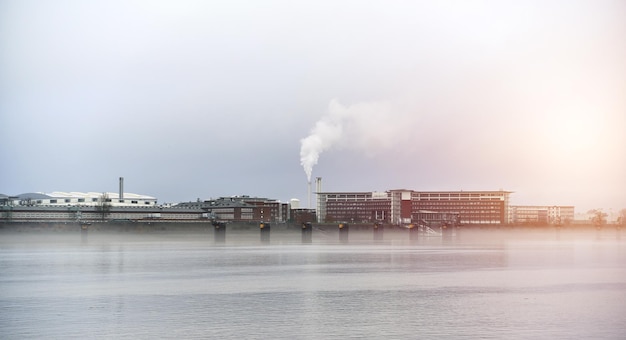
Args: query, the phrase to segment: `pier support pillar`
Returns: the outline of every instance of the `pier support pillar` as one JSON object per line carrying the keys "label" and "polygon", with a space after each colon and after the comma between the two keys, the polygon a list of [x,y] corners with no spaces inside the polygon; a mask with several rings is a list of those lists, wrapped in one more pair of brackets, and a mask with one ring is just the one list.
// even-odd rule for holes
{"label": "pier support pillar", "polygon": [[348,243],[348,239],[349,225],[346,223],[340,223],[338,227],[339,227],[339,241],[342,243]]}
{"label": "pier support pillar", "polygon": [[380,222],[375,222],[373,228],[373,237],[374,241],[382,241],[383,239],[383,233],[384,229],[383,228],[383,224]]}
{"label": "pier support pillar", "polygon": [[312,234],[313,228],[311,222],[306,222],[302,224],[302,243],[312,243]]}
{"label": "pier support pillar", "polygon": [[88,231],[89,223],[82,223],[80,224],[81,236],[81,241],[82,243],[86,243],[88,239]]}
{"label": "pier support pillar", "polygon": [[265,243],[266,244],[270,242],[270,227],[271,227],[270,223],[262,222],[261,222],[259,226],[260,228],[260,239],[261,243]]}
{"label": "pier support pillar", "polygon": [[224,222],[213,222],[212,224],[214,227],[214,242],[217,243],[225,243],[226,229],[226,223]]}
{"label": "pier support pillar", "polygon": [[415,224],[411,224],[408,226],[409,232],[409,240],[412,241],[417,241],[419,238],[419,226]]}
{"label": "pier support pillar", "polygon": [[449,240],[452,238],[454,230],[454,226],[451,224],[447,223],[443,223],[441,227],[442,238],[445,240]]}

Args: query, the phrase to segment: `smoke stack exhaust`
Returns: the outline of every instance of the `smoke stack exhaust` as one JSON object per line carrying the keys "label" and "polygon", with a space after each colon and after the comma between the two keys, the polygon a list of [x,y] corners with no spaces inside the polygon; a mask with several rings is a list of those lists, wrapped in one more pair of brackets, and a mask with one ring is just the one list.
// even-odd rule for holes
{"label": "smoke stack exhaust", "polygon": [[123,200],[124,199],[123,195],[124,191],[123,187],[124,183],[124,179],[125,178],[121,177],[119,179],[119,200]]}

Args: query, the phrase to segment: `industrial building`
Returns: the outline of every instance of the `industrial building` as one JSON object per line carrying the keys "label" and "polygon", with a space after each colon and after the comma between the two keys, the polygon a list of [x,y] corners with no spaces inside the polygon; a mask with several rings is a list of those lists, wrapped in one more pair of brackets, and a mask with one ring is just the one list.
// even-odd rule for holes
{"label": "industrial building", "polygon": [[134,222],[165,222],[169,221],[184,222],[205,222],[209,220],[217,220],[229,222],[286,222],[289,218],[289,205],[273,199],[244,196],[222,197],[217,199],[197,202],[185,202],[170,206],[156,205],[156,199],[148,196],[123,193],[124,199],[119,199],[119,194],[99,195],[62,195],[56,194],[25,194],[11,197],[4,195],[0,197],[0,221],[9,222],[57,222],[80,221],[90,222],[101,221]]}
{"label": "industrial building", "polygon": [[124,192],[123,185],[124,178],[119,178],[119,193],[75,192],[28,193],[13,196],[0,195],[0,222],[95,221],[205,222],[209,220],[232,222],[268,222],[277,223],[294,222],[299,223],[316,221],[320,223],[348,222],[353,223],[381,223],[397,225],[438,221],[452,222],[457,225],[499,225],[508,224],[527,225],[567,224],[574,219],[574,206],[509,206],[511,191],[420,191],[401,189],[376,192],[322,192],[320,177],[316,178],[316,209],[300,207],[298,199],[292,199],[290,203],[264,197],[235,196],[169,205],[158,205],[155,197]]}
{"label": "industrial building", "polygon": [[78,205],[68,206],[6,206],[0,206],[0,222],[57,222],[61,223],[72,222],[122,222],[126,223],[133,222],[158,222],[162,221],[191,222],[201,221],[203,217],[203,211],[196,209],[169,207],[150,206],[140,207],[113,207],[105,209],[94,206],[82,206]]}
{"label": "industrial building", "polygon": [[510,223],[518,225],[567,225],[573,222],[575,217],[575,211],[574,206],[527,206],[515,205],[510,207],[509,212],[509,219]]}
{"label": "industrial building", "polygon": [[60,192],[44,193],[39,192],[35,193],[25,193],[14,196],[0,195],[0,205],[25,206],[96,206],[103,203],[106,203],[113,207],[136,207],[155,206],[158,200],[154,197],[129,193],[119,193],[107,192],[103,193],[93,192]]}
{"label": "industrial building", "polygon": [[44,193],[40,192],[34,193],[26,193],[14,196],[9,196],[0,194],[0,206],[54,207],[67,206],[90,207],[151,207],[156,206],[158,200],[154,197],[124,192],[124,177],[119,177],[119,193],[107,192],[102,193],[98,192],[60,192]]}
{"label": "industrial building", "polygon": [[362,223],[373,223],[378,221],[398,225],[411,223],[418,220],[427,213],[443,213],[458,216],[458,223],[466,225],[477,224],[484,225],[509,224],[508,216],[509,200],[511,192],[502,190],[496,191],[418,191],[401,189],[382,192],[317,192],[317,214],[318,222],[336,222],[340,221]]}
{"label": "industrial building", "polygon": [[286,222],[289,218],[289,204],[273,199],[266,198],[252,197],[245,195],[239,196],[223,197],[202,201],[177,203],[175,207],[183,207],[200,209],[204,212],[205,216],[218,220],[242,222],[250,222],[254,221],[261,222]]}

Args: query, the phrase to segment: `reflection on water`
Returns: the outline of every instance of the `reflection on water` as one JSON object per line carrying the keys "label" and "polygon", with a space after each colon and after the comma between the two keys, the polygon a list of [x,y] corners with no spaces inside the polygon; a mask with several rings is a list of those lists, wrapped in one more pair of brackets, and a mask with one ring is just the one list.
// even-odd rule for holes
{"label": "reflection on water", "polygon": [[623,320],[626,297],[626,250],[622,241],[609,232],[595,233],[554,232],[528,233],[495,230],[488,233],[464,232],[447,241],[434,237],[411,242],[399,235],[385,234],[385,242],[374,242],[370,234],[350,231],[350,242],[342,245],[334,233],[314,235],[312,244],[300,244],[299,235],[272,235],[270,245],[261,244],[257,234],[228,234],[226,243],[218,245],[207,235],[178,235],[102,234],[78,235],[60,234],[0,235],[0,328],[4,338],[279,338],[495,338],[570,338],[619,339],[626,330]]}

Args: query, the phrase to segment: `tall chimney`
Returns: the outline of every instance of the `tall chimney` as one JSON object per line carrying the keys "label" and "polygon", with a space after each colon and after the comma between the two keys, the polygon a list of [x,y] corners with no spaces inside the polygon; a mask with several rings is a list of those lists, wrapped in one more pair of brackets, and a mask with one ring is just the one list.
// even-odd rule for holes
{"label": "tall chimney", "polygon": [[316,177],[316,200],[315,207],[316,211],[320,208],[319,203],[319,195],[322,191],[322,177]]}
{"label": "tall chimney", "polygon": [[311,209],[311,181],[308,181],[307,186],[307,194],[308,204],[307,208],[310,209]]}
{"label": "tall chimney", "polygon": [[121,177],[119,179],[119,200],[123,200],[124,199],[123,196],[124,191],[123,188],[124,183],[124,179],[125,178]]}

